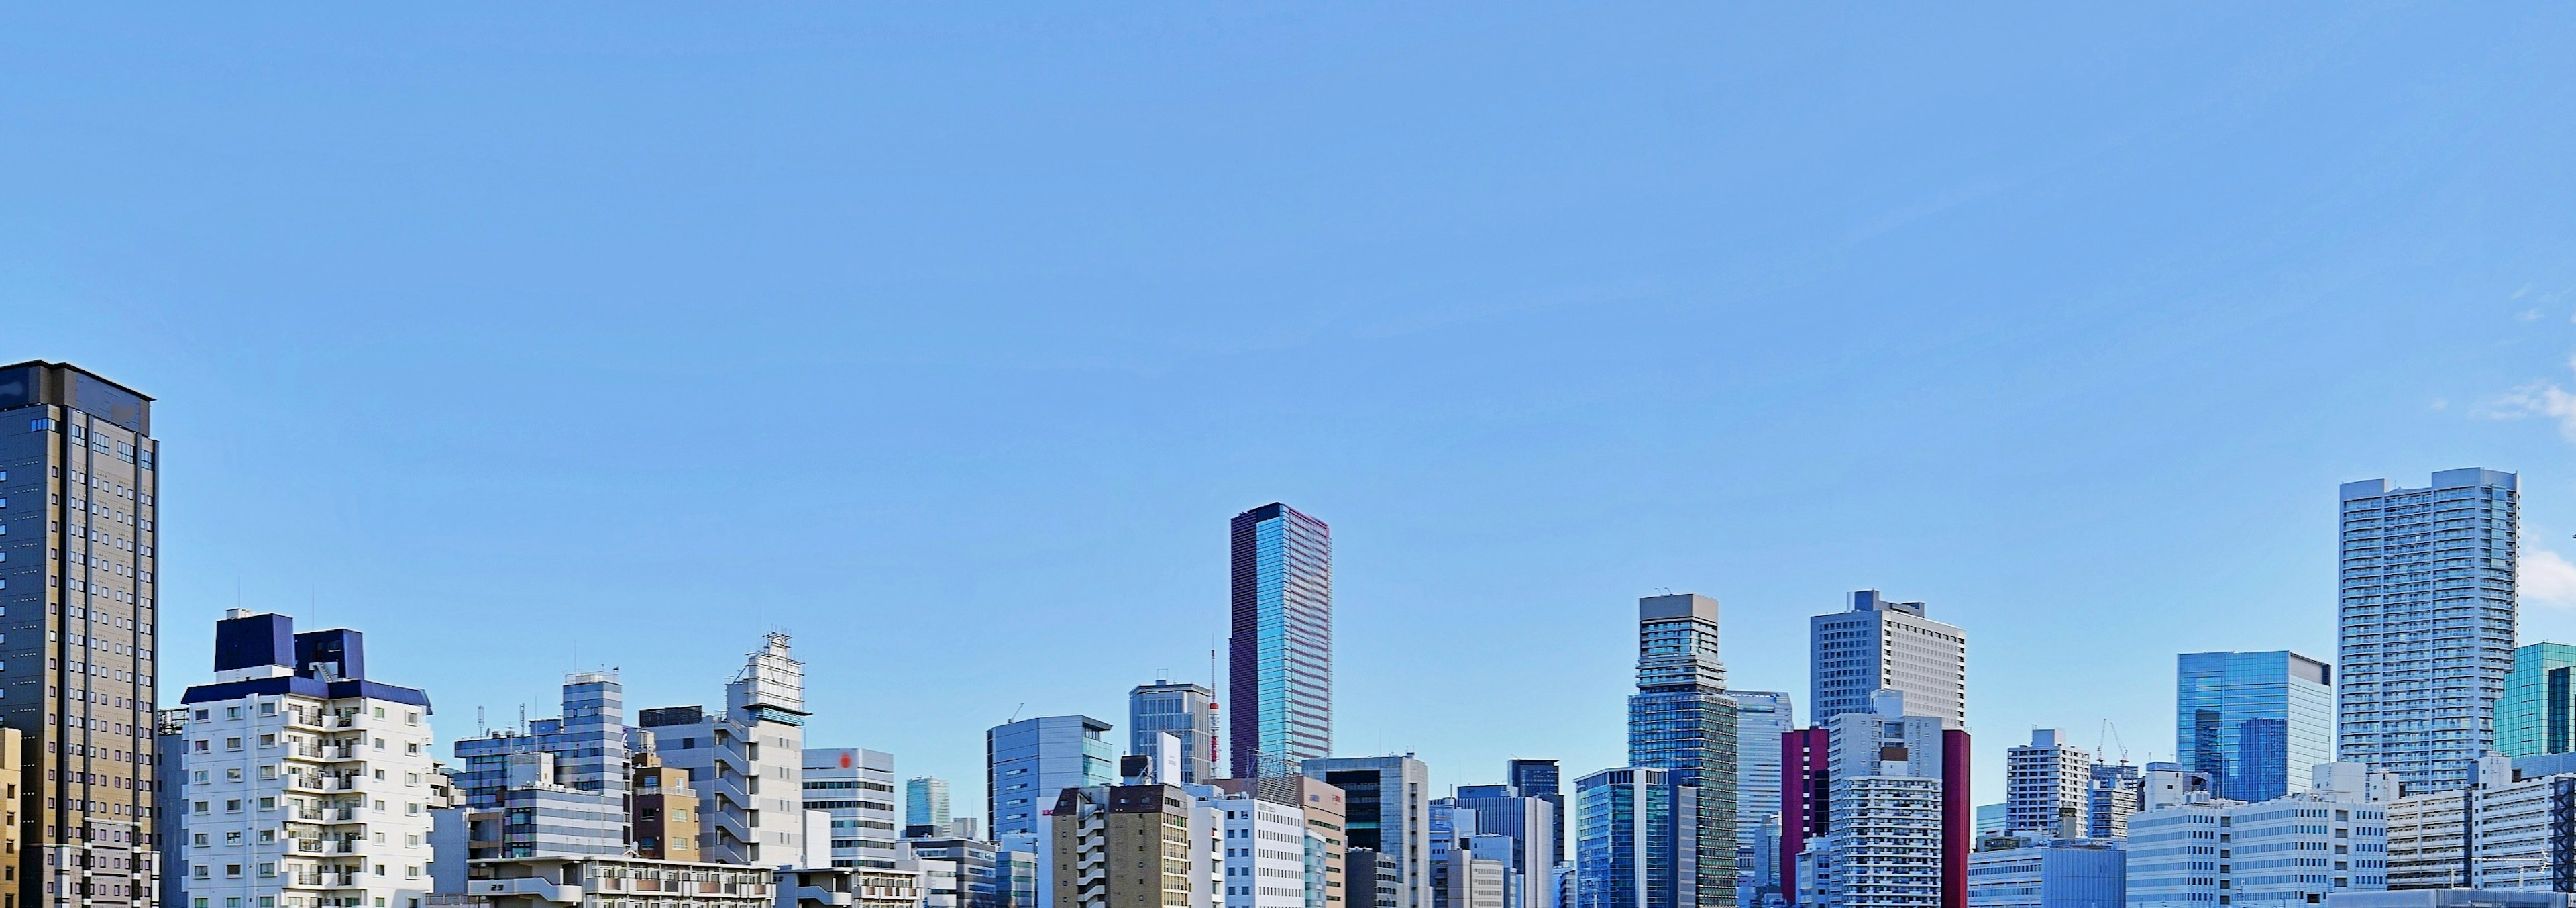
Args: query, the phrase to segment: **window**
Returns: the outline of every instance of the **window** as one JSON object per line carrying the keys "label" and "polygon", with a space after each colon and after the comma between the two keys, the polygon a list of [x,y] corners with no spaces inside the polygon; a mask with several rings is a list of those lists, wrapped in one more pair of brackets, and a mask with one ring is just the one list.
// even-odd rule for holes
{"label": "window", "polygon": [[206,847],[209,843],[209,833],[198,832],[193,835],[193,845],[200,847]]}
{"label": "window", "polygon": [[238,799],[226,799],[226,806],[227,813],[239,813],[242,809],[242,801]]}
{"label": "window", "polygon": [[242,749],[243,739],[238,737],[226,738],[226,749],[229,751],[238,751]]}
{"label": "window", "polygon": [[415,712],[406,712],[405,724],[410,725],[417,725],[419,721],[419,713]]}
{"label": "window", "polygon": [[243,844],[243,833],[240,831],[229,831],[226,835],[226,845],[229,847],[237,847]]}
{"label": "window", "polygon": [[242,875],[242,865],[234,864],[227,864],[225,867],[225,876],[228,878],[240,878]]}
{"label": "window", "polygon": [[259,799],[259,810],[264,811],[272,811],[276,809],[275,797],[263,797]]}
{"label": "window", "polygon": [[263,863],[258,865],[257,871],[257,875],[261,877],[274,877],[276,874],[276,865],[272,863]]}
{"label": "window", "polygon": [[258,831],[258,841],[263,844],[273,844],[276,840],[277,831],[273,829],[264,829]]}
{"label": "window", "polygon": [[241,769],[237,767],[226,768],[226,776],[228,782],[240,782],[243,778],[243,774]]}
{"label": "window", "polygon": [[[209,875],[209,868],[205,865],[197,865],[192,868],[192,876],[196,879],[207,879]],[[202,898],[198,904],[203,905]]]}
{"label": "window", "polygon": [[193,813],[197,815],[206,815],[208,812],[208,802],[204,801],[197,801],[193,803]]}
{"label": "window", "polygon": [[277,705],[273,702],[261,703],[260,715],[265,716],[275,716],[277,713]]}
{"label": "window", "polygon": [[239,719],[241,716],[241,710],[239,706],[226,707],[227,719]]}
{"label": "window", "polygon": [[277,738],[276,734],[261,734],[258,745],[262,748],[272,748],[276,746]]}
{"label": "window", "polygon": [[199,784],[204,784],[208,782],[208,772],[203,770],[198,770],[193,772],[192,782]]}
{"label": "window", "polygon": [[381,707],[375,707],[372,712],[373,717],[379,719],[386,718],[387,714],[385,709]]}

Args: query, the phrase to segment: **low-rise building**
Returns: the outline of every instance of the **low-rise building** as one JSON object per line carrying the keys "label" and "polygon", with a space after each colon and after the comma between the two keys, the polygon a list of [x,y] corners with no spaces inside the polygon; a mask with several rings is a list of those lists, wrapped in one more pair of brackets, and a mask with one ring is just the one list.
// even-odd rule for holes
{"label": "low-rise building", "polygon": [[2100,839],[2057,839],[2046,843],[1973,853],[1968,864],[1968,905],[1972,908],[2121,908],[2125,903],[2125,854],[2119,841]]}
{"label": "low-rise building", "polygon": [[480,908],[550,908],[554,906],[637,908],[774,908],[779,885],[772,869],[735,865],[663,861],[619,856],[554,856],[470,860],[462,898],[442,900]]}
{"label": "low-rise building", "polygon": [[2318,766],[2319,787],[2268,801],[2248,803],[2206,797],[2141,813],[2130,820],[2127,885],[2130,908],[2188,908],[2221,904],[2256,905],[2314,902],[2336,892],[2375,891],[2387,888],[2388,802],[2379,799],[2395,787],[2383,777],[2347,763]]}
{"label": "low-rise building", "polygon": [[776,872],[776,908],[922,908],[927,894],[917,875],[908,871],[871,868],[809,868],[805,869],[781,869]]}

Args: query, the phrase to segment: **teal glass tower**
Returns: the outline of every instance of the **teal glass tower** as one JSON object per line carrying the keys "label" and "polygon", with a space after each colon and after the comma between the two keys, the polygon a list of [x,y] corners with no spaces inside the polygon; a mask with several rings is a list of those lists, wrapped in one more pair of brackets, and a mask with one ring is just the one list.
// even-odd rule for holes
{"label": "teal glass tower", "polygon": [[2576,645],[2542,642],[2517,647],[2496,717],[2496,749],[2507,756],[2522,757],[2576,751],[2576,734],[2571,734],[2571,717],[2576,711]]}
{"label": "teal glass tower", "polygon": [[1229,678],[1231,705],[1231,773],[1240,778],[1297,774],[1300,760],[1330,756],[1331,702],[1331,551],[1329,527],[1321,521],[1276,502],[1238,514],[1231,522],[1231,623]]}
{"label": "teal glass tower", "polygon": [[2212,652],[2180,654],[2177,661],[2177,753],[2186,770],[2210,773],[2216,796],[2247,802],[2265,801],[2304,787],[2313,767],[2333,760],[2333,679],[2330,665],[2286,650],[2261,652]]}
{"label": "teal glass tower", "polygon": [[1629,763],[1634,767],[1666,770],[1672,785],[1692,789],[1691,811],[1684,815],[1685,837],[1692,845],[1693,899],[1681,904],[1710,908],[1735,904],[1738,749],[1738,704],[1727,692],[1725,667],[1719,655],[1718,602],[1694,593],[1640,598],[1638,692],[1629,698]]}

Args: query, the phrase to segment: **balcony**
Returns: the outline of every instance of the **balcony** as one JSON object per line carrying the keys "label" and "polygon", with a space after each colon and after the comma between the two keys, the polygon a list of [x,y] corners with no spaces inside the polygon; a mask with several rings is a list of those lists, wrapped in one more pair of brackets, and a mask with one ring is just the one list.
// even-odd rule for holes
{"label": "balcony", "polygon": [[494,880],[472,880],[465,883],[466,894],[473,897],[486,898],[511,897],[532,897],[541,901],[558,904],[576,905],[585,901],[582,887],[563,884],[542,878],[526,877]]}

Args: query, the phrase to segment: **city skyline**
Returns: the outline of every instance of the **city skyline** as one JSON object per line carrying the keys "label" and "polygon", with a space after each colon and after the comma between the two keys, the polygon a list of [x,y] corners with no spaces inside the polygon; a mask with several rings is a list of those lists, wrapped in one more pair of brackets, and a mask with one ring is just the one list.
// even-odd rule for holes
{"label": "city skyline", "polygon": [[1966,684],[1977,801],[2000,799],[2004,748],[2046,727],[2107,758],[2173,759],[2177,653],[2294,651],[2336,664],[2337,485],[2481,466],[2519,476],[2520,643],[2576,640],[2575,273],[2567,9],[2502,7],[1877,10],[1860,16],[1814,8],[1499,9],[1455,17],[1420,8],[652,10],[609,21],[558,8],[508,14],[34,9],[0,39],[0,96],[25,140],[0,149],[18,179],[0,188],[0,362],[65,361],[154,399],[150,438],[170,446],[154,573],[158,699],[205,682],[215,618],[234,606],[370,633],[376,670],[434,695],[438,745],[553,712],[566,673],[618,668],[629,707],[713,706],[761,631],[790,631],[808,668],[808,742],[894,753],[896,775],[949,778],[959,815],[981,816],[984,730],[1014,718],[1088,714],[1128,730],[1124,692],[1166,676],[1226,694],[1227,515],[1286,501],[1334,529],[1332,752],[1422,754],[1435,788],[1499,781],[1510,757],[1558,760],[1566,782],[1623,764],[1635,598],[1685,589],[1718,599],[1730,686],[1808,696],[1807,624],[1874,588],[1974,637]]}

